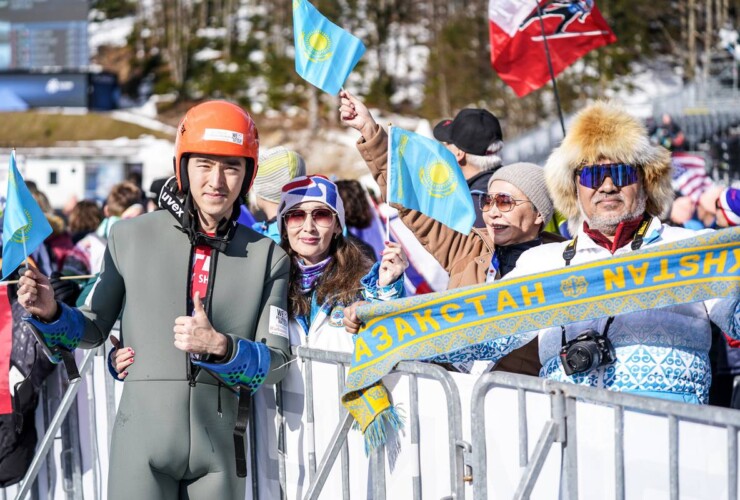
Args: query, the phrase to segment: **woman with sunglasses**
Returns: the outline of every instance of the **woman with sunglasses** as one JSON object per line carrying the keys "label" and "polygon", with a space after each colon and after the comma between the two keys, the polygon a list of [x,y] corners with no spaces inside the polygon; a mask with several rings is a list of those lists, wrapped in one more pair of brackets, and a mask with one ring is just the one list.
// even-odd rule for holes
{"label": "woman with sunglasses", "polygon": [[403,293],[403,273],[409,263],[399,244],[388,242],[380,262],[374,265],[357,244],[344,236],[345,224],[343,203],[335,184],[322,176],[315,175],[297,178],[284,186],[278,213],[278,226],[281,237],[281,246],[292,259],[289,293],[289,308],[291,344],[334,351],[351,352],[354,348],[354,337],[346,332],[343,325],[343,309],[358,300],[386,300],[401,297]]}
{"label": "woman with sunglasses", "polygon": [[[457,232],[418,211],[395,205],[403,222],[450,275],[448,289],[484,283],[498,279],[512,269],[522,251],[545,242],[561,240],[559,236],[543,232],[553,213],[553,206],[545,185],[542,168],[534,164],[518,163],[500,168],[490,178],[487,193],[479,193],[480,206],[485,224],[485,228],[475,228],[467,235]],[[349,92],[341,91],[340,115],[342,121],[362,134],[358,148],[380,188],[381,194],[386,192],[387,158],[388,140],[386,132],[376,123],[366,106]],[[538,376],[540,367],[536,338],[533,342],[521,342],[508,348],[520,347],[498,362],[495,369]],[[352,312],[348,312],[345,323],[350,330],[359,326]],[[468,371],[470,366],[454,365],[457,370]]]}

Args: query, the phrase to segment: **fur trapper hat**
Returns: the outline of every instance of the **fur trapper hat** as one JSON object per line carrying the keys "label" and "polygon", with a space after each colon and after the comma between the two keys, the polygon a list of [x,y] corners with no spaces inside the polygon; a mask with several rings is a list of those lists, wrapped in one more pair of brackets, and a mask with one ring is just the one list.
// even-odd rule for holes
{"label": "fur trapper hat", "polygon": [[610,102],[597,102],[590,105],[576,115],[561,145],[552,152],[544,168],[545,179],[556,209],[568,219],[570,230],[577,230],[583,220],[577,198],[577,180],[574,173],[581,166],[595,163],[604,159],[614,162],[631,164],[639,168],[642,182],[647,194],[646,212],[654,216],[664,216],[668,214],[673,198],[670,154],[664,147],[651,145],[645,128],[639,120],[626,112],[622,107]]}

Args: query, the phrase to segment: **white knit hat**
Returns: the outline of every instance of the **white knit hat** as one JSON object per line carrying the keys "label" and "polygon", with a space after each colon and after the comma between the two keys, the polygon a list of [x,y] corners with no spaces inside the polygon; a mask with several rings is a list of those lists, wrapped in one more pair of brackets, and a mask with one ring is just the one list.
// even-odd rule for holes
{"label": "white knit hat", "polygon": [[296,152],[280,146],[260,151],[259,156],[259,167],[253,188],[255,195],[273,203],[279,203],[283,186],[294,178],[306,175],[306,165],[304,159]]}

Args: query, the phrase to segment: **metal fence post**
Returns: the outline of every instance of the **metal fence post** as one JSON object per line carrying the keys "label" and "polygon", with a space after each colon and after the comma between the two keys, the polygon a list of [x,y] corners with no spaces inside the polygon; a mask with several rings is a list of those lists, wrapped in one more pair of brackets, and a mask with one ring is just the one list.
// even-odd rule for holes
{"label": "metal fence post", "polygon": [[727,427],[728,439],[728,444],[727,448],[728,452],[728,500],[738,500],[738,439],[737,435],[738,431],[738,427],[731,425]]}
{"label": "metal fence post", "polygon": [[418,383],[415,374],[409,375],[410,423],[409,421],[411,448],[413,465],[412,480],[413,500],[420,500],[422,496],[422,487],[420,471],[420,449],[419,436],[420,432],[419,425],[418,402]]}
{"label": "metal fence post", "polygon": [[[486,423],[492,419],[485,414],[485,398],[490,389],[500,387],[518,391],[545,393],[551,394],[553,419],[546,424],[519,485],[516,498],[526,498],[534,484],[539,460],[544,460],[544,453],[551,440],[563,443],[563,459],[561,471],[561,498],[578,498],[577,428],[576,422],[578,402],[610,407],[614,410],[615,478],[615,497],[619,500],[626,498],[624,448],[624,413],[626,409],[667,418],[669,430],[669,485],[671,499],[680,497],[679,478],[680,467],[679,443],[681,422],[690,422],[727,429],[727,463],[728,499],[734,500],[738,499],[738,430],[740,426],[740,411],[729,409],[681,403],[667,400],[571,384],[539,380],[533,377],[497,372],[481,375],[476,383],[472,393],[471,429],[473,442],[473,461],[476,472],[473,484],[475,500],[488,499],[486,443]],[[562,407],[564,435],[557,427]],[[519,397],[520,407],[523,397],[520,393]]]}
{"label": "metal fence post", "polygon": [[[80,385],[79,380],[70,384],[39,446],[28,470],[21,483],[20,489],[15,500],[24,500],[29,492],[32,485],[53,443],[56,434],[75,400]],[[84,355],[79,371],[82,376],[90,366],[95,353],[94,350],[87,350]]]}
{"label": "metal fence post", "polygon": [[371,454],[370,458],[372,478],[372,482],[373,500],[385,500],[386,496],[385,465],[385,446],[378,446]]}
{"label": "metal fence post", "polygon": [[[346,440],[342,446],[341,454],[340,458],[341,464],[342,492],[342,496],[344,500],[350,500],[349,481],[349,449]],[[344,393],[345,383],[345,374],[344,365],[338,362],[337,367],[337,381],[339,394]],[[340,414],[344,409],[340,400],[338,403]]]}
{"label": "metal fence post", "polygon": [[[448,437],[450,466],[449,476],[451,493],[457,498],[464,498],[464,456],[462,433],[462,412],[459,392],[450,375],[442,368],[434,364],[415,362],[400,362],[394,370],[395,373],[414,375],[430,378],[442,385],[448,404],[448,413],[450,432]],[[315,474],[310,480],[310,485],[306,498],[317,498],[335,461],[346,441],[346,437],[352,420],[351,415],[347,414],[335,431],[328,448]],[[294,348],[294,354],[305,360],[308,366],[312,361],[339,364],[350,364],[352,354],[317,350],[301,346]],[[384,447],[371,457],[371,467],[374,472],[373,489],[385,491],[385,478]],[[311,411],[313,402],[312,397],[312,390],[307,379],[313,375],[306,369],[306,382],[307,412]],[[306,414],[306,419],[313,422],[313,412]],[[377,477],[378,472],[383,470],[383,477]],[[314,452],[315,461],[315,449],[311,448]]]}
{"label": "metal fence post", "polygon": [[310,358],[306,358],[305,363],[306,413],[308,444],[309,478],[312,483],[315,479],[316,471],[316,456],[315,441],[314,418],[313,383],[312,362]]}

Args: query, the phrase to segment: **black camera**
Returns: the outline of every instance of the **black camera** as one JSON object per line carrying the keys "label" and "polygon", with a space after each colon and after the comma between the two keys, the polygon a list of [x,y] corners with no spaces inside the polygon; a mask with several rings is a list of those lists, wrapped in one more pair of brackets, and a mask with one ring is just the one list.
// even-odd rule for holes
{"label": "black camera", "polygon": [[569,376],[575,373],[583,373],[598,367],[612,363],[616,360],[615,350],[610,340],[605,336],[600,334],[594,330],[590,329],[580,334],[575,338],[563,345],[560,351],[560,358],[565,374]]}

